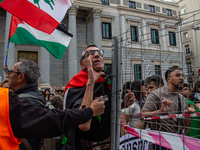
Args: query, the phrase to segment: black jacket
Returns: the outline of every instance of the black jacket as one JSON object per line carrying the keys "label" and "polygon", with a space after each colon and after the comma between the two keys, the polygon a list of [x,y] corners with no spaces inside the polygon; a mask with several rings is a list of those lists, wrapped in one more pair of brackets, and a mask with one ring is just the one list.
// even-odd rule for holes
{"label": "black jacket", "polygon": [[93,112],[91,108],[77,109],[70,109],[63,110],[51,109],[47,109],[39,107],[30,103],[24,99],[20,99],[16,94],[10,92],[9,95],[9,114],[11,126],[15,137],[24,138],[46,138],[58,136],[64,133],[66,133],[71,129],[90,120],[93,116]]}
{"label": "black jacket", "polygon": [[[16,93],[18,95],[23,94],[27,94],[31,95],[35,97],[42,102],[45,103],[44,97],[43,96],[39,90],[38,89],[36,83],[32,83],[28,84],[20,88],[13,92],[14,93]],[[28,143],[29,143],[33,150],[38,150],[40,142],[41,139],[37,138],[32,138],[34,139],[27,139]],[[25,99],[30,103],[34,104],[40,107],[43,107],[39,102],[32,98],[27,96],[22,96],[19,98],[23,98]],[[20,145],[20,149],[23,150],[28,150],[24,144],[23,141]]]}
{"label": "black jacket", "polygon": [[[93,117],[92,120],[90,129],[87,131],[81,131],[78,127],[75,129],[69,131],[67,135],[67,141],[65,147],[66,150],[81,150],[83,149],[80,144],[80,139],[83,139],[87,141],[94,142],[99,142],[104,140],[110,137],[110,120],[111,100],[111,90],[108,85],[106,80],[103,81],[98,83],[95,83],[94,92],[93,94],[94,98],[102,95],[106,95],[107,96],[107,100],[105,103],[105,109],[104,114],[100,115],[100,119],[97,117]],[[82,102],[83,96],[85,92],[85,87],[78,87],[76,88],[70,88],[67,92],[66,108],[72,109],[73,108],[79,108]]]}
{"label": "black jacket", "polygon": [[[39,90],[38,89],[36,83],[31,83],[29,84],[28,84],[20,88],[13,92],[14,93],[18,95],[21,94],[25,94],[23,93],[29,94],[35,97],[37,97],[37,100],[38,98],[41,102],[45,103],[45,100],[43,96]],[[29,102],[33,104],[35,104],[40,107],[43,107],[41,104],[34,99],[29,97],[21,97],[27,100]]]}

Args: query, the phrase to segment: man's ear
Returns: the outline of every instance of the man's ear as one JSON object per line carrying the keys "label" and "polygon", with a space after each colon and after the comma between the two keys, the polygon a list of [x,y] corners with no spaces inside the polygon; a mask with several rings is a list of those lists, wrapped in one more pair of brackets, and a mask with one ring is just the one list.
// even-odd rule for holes
{"label": "man's ear", "polygon": [[87,68],[85,66],[85,65],[84,61],[80,61],[80,65],[82,68],[83,69]]}
{"label": "man's ear", "polygon": [[25,76],[22,72],[21,74],[19,74],[18,78],[18,82],[23,82],[21,81],[25,80]]}

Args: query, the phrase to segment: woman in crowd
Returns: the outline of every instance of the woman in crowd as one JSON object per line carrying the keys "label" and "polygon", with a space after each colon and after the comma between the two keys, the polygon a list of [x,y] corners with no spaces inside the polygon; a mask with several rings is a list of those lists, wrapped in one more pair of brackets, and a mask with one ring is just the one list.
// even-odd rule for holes
{"label": "woman in crowd", "polygon": [[[195,111],[198,112],[199,112],[200,108],[200,80],[195,83],[195,87],[191,90],[189,95],[188,98],[188,99],[192,101],[191,103],[190,101],[190,105],[193,101],[195,104]],[[200,140],[200,116],[197,116],[192,118],[190,130],[188,134],[187,135],[195,138],[199,138]],[[188,103],[189,105],[189,102]]]}
{"label": "woman in crowd", "polygon": [[[121,124],[126,123],[130,126],[135,128],[140,120],[139,117],[138,112],[139,114],[143,105],[143,98],[145,94],[145,91],[144,80],[136,80],[135,82],[134,80],[131,86],[131,91],[128,92],[124,97],[124,103],[128,105],[125,106],[127,107],[122,109],[121,120]],[[124,135],[125,133],[123,128],[121,128],[121,135]]]}
{"label": "woman in crowd", "polygon": [[48,102],[49,101],[48,96],[50,92],[49,88],[47,88],[44,90],[44,94],[46,102]]}
{"label": "woman in crowd", "polygon": [[8,85],[9,80],[7,78],[0,83],[0,87],[7,88],[9,88],[9,83]]}
{"label": "woman in crowd", "polygon": [[121,107],[122,109],[127,107],[127,105],[124,100],[124,96],[130,91],[132,82],[129,81],[127,82],[123,85],[121,97],[122,101],[121,99]]}
{"label": "woman in crowd", "polygon": [[50,101],[53,96],[54,98],[54,93],[49,93],[48,96],[48,101]]}
{"label": "woman in crowd", "polygon": [[195,87],[191,90],[189,95],[188,98],[190,100],[194,102],[196,106],[200,109],[200,80],[199,80],[195,83]]}

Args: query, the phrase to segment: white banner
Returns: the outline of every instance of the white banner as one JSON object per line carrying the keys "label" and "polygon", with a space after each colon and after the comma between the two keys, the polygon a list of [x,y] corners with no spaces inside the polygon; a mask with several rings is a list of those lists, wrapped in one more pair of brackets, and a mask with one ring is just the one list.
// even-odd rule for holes
{"label": "white banner", "polygon": [[148,150],[149,146],[149,142],[140,138],[137,137],[130,134],[128,134],[124,135],[124,136],[120,138],[120,149],[123,150]]}

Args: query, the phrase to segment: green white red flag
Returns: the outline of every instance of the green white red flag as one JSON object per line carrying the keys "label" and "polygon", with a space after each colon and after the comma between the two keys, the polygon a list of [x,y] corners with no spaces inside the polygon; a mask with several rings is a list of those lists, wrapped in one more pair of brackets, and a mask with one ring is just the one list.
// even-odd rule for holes
{"label": "green white red flag", "polygon": [[12,15],[11,22],[9,37],[9,41],[18,44],[31,44],[41,46],[45,48],[55,57],[59,59],[62,59],[64,53],[67,48],[72,37],[73,36],[64,25],[59,25],[50,35],[44,32],[38,30],[30,26],[26,23],[17,17]]}
{"label": "green white red flag", "polygon": [[24,21],[31,26],[46,33],[51,34],[54,30],[60,23],[63,19],[67,11],[71,6],[71,1],[69,0],[0,0],[0,7],[1,7],[12,14],[18,17]]}

